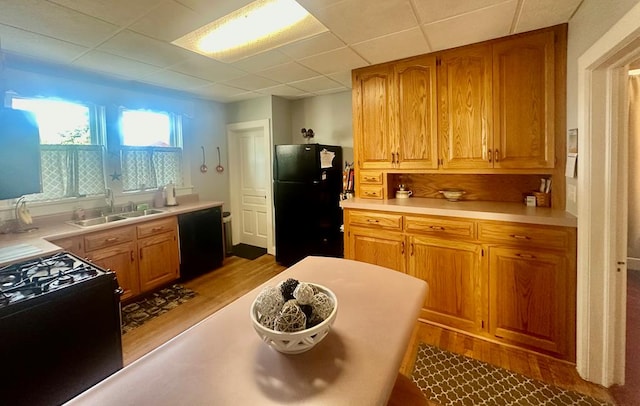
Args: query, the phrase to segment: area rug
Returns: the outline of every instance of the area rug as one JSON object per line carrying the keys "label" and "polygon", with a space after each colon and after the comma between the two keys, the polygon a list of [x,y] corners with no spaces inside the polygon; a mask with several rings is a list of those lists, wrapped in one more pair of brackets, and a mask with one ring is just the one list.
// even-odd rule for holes
{"label": "area rug", "polygon": [[262,248],[250,245],[244,244],[233,245],[233,255],[236,256],[247,259],[252,260],[256,259],[261,256],[267,253],[266,248]]}
{"label": "area rug", "polygon": [[197,295],[197,292],[177,284],[172,286],[159,290],[135,302],[128,304],[121,309],[122,319],[122,335],[142,325],[151,319],[167,312],[191,299]]}
{"label": "area rug", "polygon": [[412,379],[422,391],[427,398],[442,405],[554,405],[609,405],[609,404],[579,393],[562,389],[486,363],[440,349],[436,347],[421,343],[419,347],[416,361],[412,375]]}

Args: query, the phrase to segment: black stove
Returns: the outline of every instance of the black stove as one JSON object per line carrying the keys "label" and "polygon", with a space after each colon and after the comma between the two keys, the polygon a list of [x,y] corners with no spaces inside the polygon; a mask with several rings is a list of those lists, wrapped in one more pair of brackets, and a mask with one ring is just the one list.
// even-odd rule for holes
{"label": "black stove", "polygon": [[106,273],[105,271],[81,260],[69,253],[60,253],[52,256],[6,266],[0,269],[0,308],[66,287]]}
{"label": "black stove", "polygon": [[11,371],[0,380],[0,404],[23,405],[57,405],[65,402],[122,368],[120,300],[121,291],[114,272],[99,267],[70,253],[64,252],[49,256],[25,261],[0,268],[0,360]]}

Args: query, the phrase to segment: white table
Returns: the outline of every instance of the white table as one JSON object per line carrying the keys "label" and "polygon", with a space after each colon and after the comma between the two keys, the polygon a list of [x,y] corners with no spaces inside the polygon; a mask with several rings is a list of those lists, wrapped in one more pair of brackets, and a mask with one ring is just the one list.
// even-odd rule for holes
{"label": "white table", "polygon": [[[338,258],[308,257],[140,359],[70,401],[74,405],[267,405],[275,404],[336,405],[385,405],[395,382],[401,362],[427,292],[426,282],[401,273],[373,265]],[[262,342],[253,329],[249,315],[251,303],[265,285],[274,285],[290,277],[327,286],[337,295],[339,305],[337,318],[328,336],[308,352],[296,355],[281,354]]]}

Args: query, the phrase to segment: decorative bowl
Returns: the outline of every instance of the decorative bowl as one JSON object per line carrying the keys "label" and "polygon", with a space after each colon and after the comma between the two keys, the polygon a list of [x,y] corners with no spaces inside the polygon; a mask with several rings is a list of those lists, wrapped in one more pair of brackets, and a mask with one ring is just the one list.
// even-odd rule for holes
{"label": "decorative bowl", "polygon": [[294,332],[282,332],[273,330],[262,325],[259,321],[261,314],[256,308],[257,297],[252,303],[250,313],[253,326],[256,332],[265,343],[282,353],[289,354],[298,354],[308,351],[324,339],[331,329],[337,315],[338,305],[337,297],[331,290],[321,285],[310,283],[306,283],[315,287],[318,291],[326,294],[333,302],[333,309],[330,314],[325,320],[310,328]]}
{"label": "decorative bowl", "polygon": [[443,194],[446,199],[450,201],[457,201],[466,193],[464,190],[460,189],[446,189],[438,191]]}

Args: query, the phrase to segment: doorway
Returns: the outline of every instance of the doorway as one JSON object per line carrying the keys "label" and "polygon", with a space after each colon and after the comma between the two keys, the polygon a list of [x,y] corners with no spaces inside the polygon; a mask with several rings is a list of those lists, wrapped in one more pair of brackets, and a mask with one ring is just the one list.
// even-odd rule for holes
{"label": "doorway", "polygon": [[271,172],[271,159],[270,155],[271,145],[270,123],[267,119],[226,125],[229,150],[230,204],[233,222],[232,233],[233,245],[245,244],[267,249],[268,254],[274,254],[273,241],[273,236]]}

